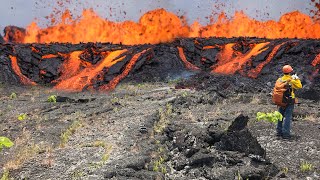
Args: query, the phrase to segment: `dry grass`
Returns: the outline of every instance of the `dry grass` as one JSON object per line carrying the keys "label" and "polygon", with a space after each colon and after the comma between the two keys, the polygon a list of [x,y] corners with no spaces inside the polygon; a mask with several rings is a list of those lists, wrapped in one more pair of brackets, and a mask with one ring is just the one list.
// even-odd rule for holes
{"label": "dry grass", "polygon": [[102,161],[103,163],[107,162],[110,156],[113,146],[111,145],[107,146],[107,144],[104,148],[105,150],[104,154],[102,156]]}
{"label": "dry grass", "polygon": [[223,113],[223,107],[219,106],[220,105],[215,105],[212,111],[208,112],[208,116],[213,117],[211,118],[216,118],[220,117]]}
{"label": "dry grass", "polygon": [[254,104],[259,104],[261,101],[262,100],[258,98],[260,97],[254,96],[253,95],[251,102],[249,103]]}
{"label": "dry grass", "polygon": [[46,148],[46,157],[43,159],[41,164],[46,167],[52,167],[54,163],[54,158],[52,156],[52,152],[53,150],[51,146],[50,146]]}
{"label": "dry grass", "polygon": [[196,118],[193,114],[191,110],[188,110],[186,114],[186,118],[189,119],[190,122],[196,122]]}
{"label": "dry grass", "polygon": [[83,126],[81,122],[79,121],[74,121],[69,127],[67,130],[62,133],[61,132],[60,138],[61,140],[60,147],[65,147],[65,144],[69,141],[70,137],[74,134],[77,129]]}
{"label": "dry grass", "polygon": [[94,141],[95,142],[80,145],[80,147],[100,147],[104,148],[104,152],[102,156],[102,163],[105,163],[109,158],[113,147],[112,145],[108,145],[105,141],[99,140],[98,140]]}
{"label": "dry grass", "polygon": [[304,120],[308,121],[315,122],[319,121],[319,118],[314,114],[307,114],[304,118]]}
{"label": "dry grass", "polygon": [[17,169],[26,161],[32,158],[41,151],[42,148],[38,145],[34,143],[31,137],[31,133],[28,131],[24,129],[20,137],[19,137],[14,141],[15,145],[12,149],[13,152],[12,156],[9,160],[4,166],[7,170]]}

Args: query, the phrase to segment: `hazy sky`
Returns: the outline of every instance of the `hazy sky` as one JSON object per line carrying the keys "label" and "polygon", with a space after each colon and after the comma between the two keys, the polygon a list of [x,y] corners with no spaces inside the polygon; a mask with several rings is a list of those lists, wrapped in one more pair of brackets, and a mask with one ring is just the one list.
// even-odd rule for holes
{"label": "hazy sky", "polygon": [[[13,25],[25,27],[36,18],[37,18],[42,27],[49,23],[44,17],[49,15],[53,10],[54,7],[58,7],[59,11],[67,7],[69,9],[75,14],[79,14],[84,8],[93,8],[100,16],[114,21],[133,20],[138,20],[141,15],[147,11],[157,8],[163,8],[181,15],[185,15],[190,23],[196,20],[205,25],[208,21],[205,17],[213,13],[211,12],[218,13],[223,11],[231,17],[235,10],[243,10],[247,15],[260,20],[273,19],[278,20],[281,14],[295,10],[298,10],[307,14],[308,14],[312,7],[309,0],[70,0],[76,3],[66,3],[62,6],[58,6],[57,0],[0,0],[0,32],[6,25]],[[68,0],[59,0],[63,2]]]}

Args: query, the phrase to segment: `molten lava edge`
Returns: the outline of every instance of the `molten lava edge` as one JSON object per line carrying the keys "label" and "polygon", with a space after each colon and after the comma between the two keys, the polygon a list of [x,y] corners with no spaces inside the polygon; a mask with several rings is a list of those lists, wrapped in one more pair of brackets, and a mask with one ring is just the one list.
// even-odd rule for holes
{"label": "molten lava edge", "polygon": [[221,13],[216,20],[210,24],[203,26],[196,22],[191,25],[187,24],[185,18],[162,9],[156,9],[146,13],[140,18],[138,22],[129,21],[119,22],[113,22],[98,16],[93,10],[83,10],[82,14],[78,19],[73,19],[71,14],[68,10],[63,13],[60,18],[55,18],[55,20],[60,19],[59,23],[55,23],[51,26],[46,28],[40,28],[36,22],[32,22],[26,29],[9,26],[5,28],[5,34],[4,41],[9,42],[36,43],[46,43],[55,42],[76,44],[82,42],[108,42],[116,44],[136,45],[149,43],[154,44],[166,42],[172,42],[175,38],[206,37],[224,37],[228,38],[237,37],[256,37],[273,39],[282,38],[309,38],[316,39],[320,38],[320,26],[319,21],[309,16],[298,11],[287,13],[281,16],[279,20],[259,21],[249,17],[242,12],[236,12],[232,18],[228,19],[224,13]]}
{"label": "molten lava edge", "polygon": [[178,74],[183,71],[206,72],[213,74],[228,75],[240,74],[244,77],[257,78],[261,76],[276,79],[281,72],[281,67],[285,64],[291,64],[297,69],[294,69],[310,82],[319,77],[320,55],[320,40],[279,39],[275,40],[254,38],[184,38],[178,39],[171,43],[167,43],[152,45],[139,45],[129,46],[104,43],[70,44],[0,44],[1,49],[0,54],[0,82],[23,84],[27,85],[48,84],[52,85],[55,89],[76,92],[86,90],[92,90],[105,91],[114,89],[118,83],[129,76],[138,79],[150,79],[158,77],[164,79],[173,74]]}

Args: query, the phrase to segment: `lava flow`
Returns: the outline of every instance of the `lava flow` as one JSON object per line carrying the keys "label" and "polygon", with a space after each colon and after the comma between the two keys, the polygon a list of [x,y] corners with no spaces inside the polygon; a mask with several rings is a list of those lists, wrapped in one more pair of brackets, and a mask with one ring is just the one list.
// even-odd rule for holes
{"label": "lava flow", "polygon": [[142,55],[148,51],[148,49],[146,50],[144,50],[134,55],[128,63],[122,73],[114,78],[108,83],[110,84],[105,85],[100,87],[100,90],[110,90],[114,89],[121,80],[127,76],[137,62],[141,56]]}
{"label": "lava flow", "polygon": [[228,44],[226,45],[224,50],[218,55],[219,61],[218,59],[218,64],[213,67],[213,72],[223,74],[233,74],[237,71],[241,69],[243,65],[244,64],[254,56],[255,56],[261,53],[267,49],[268,48],[264,47],[270,43],[261,43],[255,45],[252,50],[245,54],[238,54],[234,56],[233,45],[235,44]]}
{"label": "lava flow", "polygon": [[318,64],[320,64],[320,55],[319,53],[313,61],[312,60],[312,65],[315,66]]}
{"label": "lava flow", "polygon": [[[102,68],[106,68],[110,67],[119,61],[120,61],[125,57],[119,58],[118,57],[123,53],[127,51],[125,50],[118,50],[120,51],[116,51],[112,52],[104,59],[98,64],[97,65],[88,67],[80,71],[79,73],[73,72],[74,75],[71,77],[63,80],[54,87],[56,89],[72,91],[81,91],[86,86],[90,86],[93,84],[92,80],[97,77],[97,75],[104,69]],[[75,57],[71,57],[74,58],[73,61],[77,61]],[[74,66],[76,64],[70,63],[70,65]],[[76,65],[76,72],[78,68]],[[77,53],[78,54],[73,54],[75,55],[79,54]]]}
{"label": "lava flow", "polygon": [[283,43],[276,45],[275,47],[270,54],[269,54],[267,59],[261,63],[255,68],[251,70],[248,72],[248,76],[252,78],[257,78],[259,74],[265,65],[266,65],[271,61],[278,51],[282,45],[283,45],[287,42],[283,42]]}
{"label": "lava flow", "polygon": [[[20,80],[17,83],[28,85],[51,84],[56,89],[70,91],[80,91],[88,89],[94,89],[103,91],[115,88],[119,82],[128,76],[135,77],[135,73],[141,73],[147,71],[149,76],[161,76],[166,77],[170,74],[186,70],[216,74],[231,75],[238,73],[251,78],[258,78],[263,68],[270,68],[270,62],[274,67],[279,61],[279,66],[286,63],[300,66],[294,58],[279,60],[284,55],[289,57],[298,55],[303,56],[304,62],[309,62],[303,66],[314,78],[319,71],[320,57],[319,52],[320,24],[317,19],[297,11],[284,14],[279,21],[258,21],[247,16],[242,12],[236,12],[233,18],[229,19],[222,13],[215,22],[202,27],[198,22],[188,25],[184,19],[163,9],[158,9],[145,13],[138,22],[129,21],[121,22],[113,22],[100,17],[92,10],[83,10],[81,18],[73,19],[69,11],[63,13],[60,22],[46,28],[40,28],[34,21],[25,29],[12,26],[6,26],[4,40],[13,44],[0,44],[0,82]],[[164,68],[168,69],[160,69],[158,73],[156,68]],[[155,72],[148,72],[150,68]],[[22,44],[18,43],[34,43],[32,44]],[[316,57],[312,61],[310,57]],[[289,38],[300,38],[295,40]],[[59,42],[54,44],[50,42]]]}
{"label": "lava flow", "polygon": [[182,47],[178,47],[178,49],[179,55],[184,64],[185,64],[186,68],[187,68],[191,70],[200,70],[199,68],[188,61],[185,55]]}
{"label": "lava flow", "polygon": [[12,68],[14,72],[19,78],[21,83],[25,85],[36,85],[36,83],[31,81],[29,78],[22,74],[22,73],[18,64],[17,57],[13,56],[10,55],[9,58],[10,56]]}
{"label": "lava flow", "polygon": [[232,18],[228,19],[224,13],[220,14],[216,20],[210,24],[203,26],[196,22],[191,25],[186,24],[185,21],[175,14],[162,9],[158,9],[148,12],[143,15],[138,22],[129,21],[119,22],[115,22],[107,20],[99,16],[92,10],[83,10],[81,17],[74,20],[69,10],[65,11],[60,18],[60,22],[50,27],[44,28],[40,28],[36,22],[32,22],[25,30],[20,28],[12,27],[6,27],[4,40],[27,43],[48,43],[52,42],[67,43],[92,42],[108,42],[118,44],[134,45],[150,43],[155,44],[165,42],[170,42],[177,38],[198,37],[256,37],[273,39],[280,38],[320,38],[320,23],[309,16],[298,11],[283,14],[279,21],[272,20],[264,21],[259,21],[249,17],[242,12],[236,12]]}

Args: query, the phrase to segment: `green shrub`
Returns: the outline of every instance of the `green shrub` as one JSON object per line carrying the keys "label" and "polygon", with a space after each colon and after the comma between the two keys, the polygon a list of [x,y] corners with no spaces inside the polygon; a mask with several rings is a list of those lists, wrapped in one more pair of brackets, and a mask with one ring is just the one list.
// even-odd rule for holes
{"label": "green shrub", "polygon": [[163,110],[161,107],[158,111],[158,116],[159,120],[155,123],[154,128],[153,128],[156,133],[162,133],[163,131],[170,122],[170,117],[172,116],[173,110],[172,104],[168,103],[166,106],[166,109]]}
{"label": "green shrub", "polygon": [[154,162],[153,167],[153,171],[158,172],[162,172],[160,173],[166,174],[167,172],[167,170],[165,164],[164,165],[165,160],[164,158],[160,156],[158,160]]}
{"label": "green shrub", "polygon": [[307,172],[312,171],[313,167],[314,166],[310,163],[306,162],[302,162],[300,166],[301,173],[302,172]]}
{"label": "green shrub", "polygon": [[56,103],[57,101],[56,100],[57,96],[56,95],[52,95],[48,97],[47,101],[49,102]]}
{"label": "green shrub", "polygon": [[9,138],[5,137],[0,137],[0,153],[2,151],[3,147],[5,147],[9,148],[13,146],[14,144]]}
{"label": "green shrub", "polygon": [[278,123],[278,121],[282,121],[283,117],[281,113],[277,111],[276,111],[272,113],[268,113],[258,112],[256,116],[257,121],[262,121],[262,120],[272,123]]}
{"label": "green shrub", "polygon": [[14,93],[11,93],[9,97],[11,98],[9,99],[13,99],[17,98],[17,94],[13,92]]}
{"label": "green shrub", "polygon": [[27,118],[27,114],[25,113],[23,113],[18,116],[18,120],[21,121],[25,120]]}
{"label": "green shrub", "polygon": [[4,172],[0,180],[9,180],[9,171],[8,170],[4,170]]}

